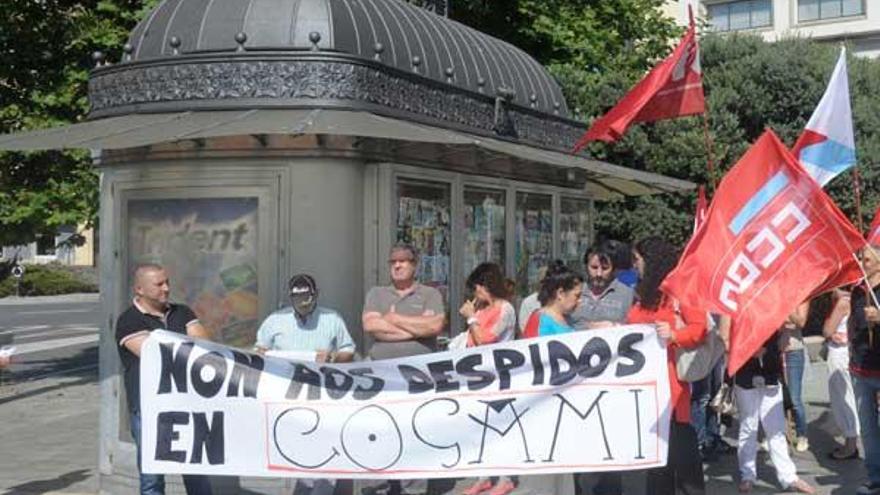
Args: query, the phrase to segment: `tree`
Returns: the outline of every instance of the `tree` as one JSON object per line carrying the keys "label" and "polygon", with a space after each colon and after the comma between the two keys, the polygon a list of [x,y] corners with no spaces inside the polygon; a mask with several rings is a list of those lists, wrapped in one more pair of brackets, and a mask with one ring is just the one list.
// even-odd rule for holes
{"label": "tree", "polygon": [[[47,0],[8,2],[0,12],[0,52],[3,63],[0,67],[0,133],[45,128],[82,120],[88,111],[87,89],[88,71],[94,64],[91,57],[93,51],[118,52],[137,21],[157,0]],[[89,160],[88,151],[52,151],[35,153],[0,153],[0,245],[18,244],[32,241],[41,235],[53,235],[61,225],[94,224],[98,207],[98,177]]]}
{"label": "tree", "polygon": [[666,55],[671,43],[683,30],[663,13],[664,0],[619,0],[612,2],[601,0],[470,0],[453,3],[452,17],[477,29],[516,45],[545,65],[566,90],[570,105],[576,115],[595,115],[599,101],[607,101],[603,97],[597,98],[596,90],[616,95],[616,88],[625,89],[658,59]]}
{"label": "tree", "polygon": [[[664,0],[620,0],[616,2],[581,0],[471,0],[453,3],[452,17],[520,47],[546,65],[560,83],[576,119],[591,120],[603,114],[638,81],[653,64],[668,54],[682,30],[663,14]],[[754,35],[709,35],[701,37],[701,52],[717,180],[728,170],[767,126],[772,128],[790,145],[794,143],[823,93],[838,53],[838,46],[801,39],[790,39],[769,43]],[[705,184],[709,183],[702,117],[694,117],[633,126],[620,142],[612,144],[594,143],[588,149],[593,156],[610,162]],[[690,237],[696,192],[633,198],[598,204],[595,225],[598,235],[629,240],[659,234],[681,245]],[[880,198],[880,175],[877,164],[880,154],[880,84],[880,61],[850,57],[849,67],[859,169],[862,177],[863,220],[868,223]],[[826,188],[845,213],[855,220],[855,207],[850,174],[843,174]]]}
{"label": "tree", "polygon": [[[715,179],[719,179],[739,158],[766,128],[772,128],[789,146],[793,145],[822,96],[838,55],[838,46],[802,39],[788,39],[769,44],[756,36],[732,35],[728,36],[708,35],[701,39],[702,64],[716,168]],[[701,116],[634,126],[621,142],[610,145],[595,143],[590,148],[595,155],[612,162],[705,184],[710,182],[707,171],[707,156]],[[628,199],[601,205],[596,225],[600,233],[616,238],[638,238],[651,234],[662,235],[682,245],[690,236],[696,193],[690,193]],[[880,101],[875,96],[880,90],[880,61],[851,57],[848,59],[857,150],[858,166],[862,177],[863,221],[869,223],[879,198],[878,153],[880,149]],[[836,178],[826,189],[846,214],[857,222],[851,175],[847,173]],[[606,101],[616,101],[624,92]]]}

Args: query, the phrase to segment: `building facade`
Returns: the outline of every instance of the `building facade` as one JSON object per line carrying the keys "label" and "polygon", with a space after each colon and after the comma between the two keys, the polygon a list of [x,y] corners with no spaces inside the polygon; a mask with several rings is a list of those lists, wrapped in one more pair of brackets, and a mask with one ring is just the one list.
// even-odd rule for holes
{"label": "building facade", "polygon": [[710,30],[717,32],[748,32],[758,34],[770,42],[786,37],[805,37],[827,42],[846,42],[852,44],[852,51],[856,56],[880,57],[880,3],[875,0],[669,0],[666,5],[666,13],[678,20],[680,24],[687,24],[689,4],[694,6],[694,13],[708,24]]}

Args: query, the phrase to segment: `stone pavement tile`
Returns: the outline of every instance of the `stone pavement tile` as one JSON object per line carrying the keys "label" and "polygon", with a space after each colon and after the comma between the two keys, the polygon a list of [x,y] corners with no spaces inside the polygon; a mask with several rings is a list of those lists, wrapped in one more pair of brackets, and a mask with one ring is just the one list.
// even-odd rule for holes
{"label": "stone pavement tile", "polygon": [[63,493],[97,493],[98,425],[99,394],[97,380],[93,377],[87,380],[64,378],[40,380],[34,383],[15,385],[15,395],[10,394],[7,385],[0,390],[0,437],[4,454],[0,456],[0,494]]}

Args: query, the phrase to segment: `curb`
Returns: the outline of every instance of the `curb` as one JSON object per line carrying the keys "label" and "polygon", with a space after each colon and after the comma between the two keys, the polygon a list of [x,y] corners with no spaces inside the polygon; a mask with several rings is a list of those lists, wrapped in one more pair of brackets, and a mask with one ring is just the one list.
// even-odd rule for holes
{"label": "curb", "polygon": [[15,305],[55,304],[68,303],[97,303],[100,299],[100,293],[76,293],[70,294],[47,296],[17,297],[11,296],[0,298],[0,306]]}

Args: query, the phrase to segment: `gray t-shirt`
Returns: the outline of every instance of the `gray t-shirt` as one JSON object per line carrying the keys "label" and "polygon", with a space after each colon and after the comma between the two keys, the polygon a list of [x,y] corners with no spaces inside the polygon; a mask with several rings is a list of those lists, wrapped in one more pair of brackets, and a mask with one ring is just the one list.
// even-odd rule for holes
{"label": "gray t-shirt", "polygon": [[[442,315],[445,311],[442,296],[436,289],[417,283],[412,290],[401,297],[393,286],[381,286],[373,287],[367,294],[363,313],[375,312],[385,314],[391,311],[392,307],[396,313],[407,316]],[[389,342],[375,341],[369,352],[370,357],[375,360],[387,359],[436,352],[436,337],[415,339],[409,341]]]}
{"label": "gray t-shirt", "polygon": [[599,296],[595,295],[585,286],[580,305],[568,318],[571,326],[578,330],[586,330],[590,322],[606,321],[621,323],[625,322],[627,314],[632,304],[633,298],[633,290],[629,287],[615,279]]}

